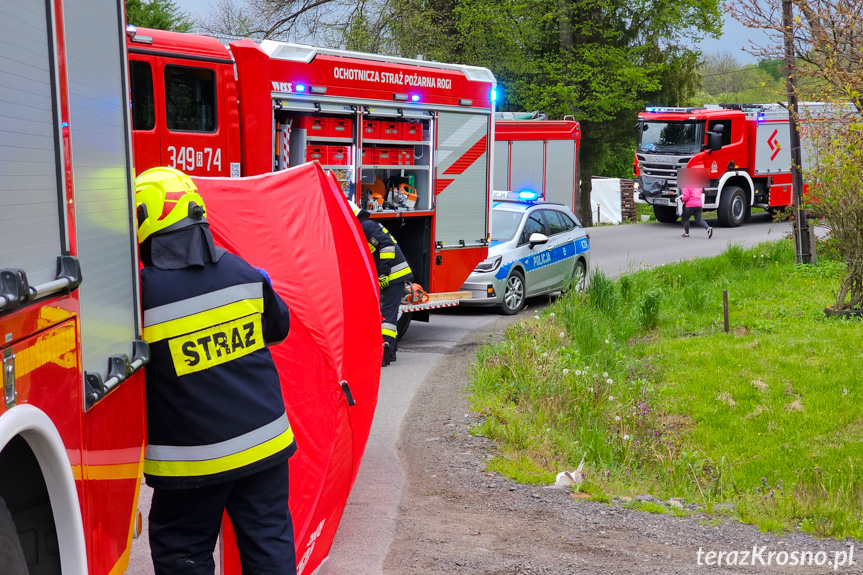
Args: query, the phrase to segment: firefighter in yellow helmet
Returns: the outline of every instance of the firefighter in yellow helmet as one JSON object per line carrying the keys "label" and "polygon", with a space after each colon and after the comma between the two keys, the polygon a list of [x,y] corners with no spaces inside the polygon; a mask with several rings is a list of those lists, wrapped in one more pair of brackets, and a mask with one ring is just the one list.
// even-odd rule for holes
{"label": "firefighter in yellow helmet", "polygon": [[136,178],[136,202],[142,269],[141,280],[145,339],[149,342],[152,358],[146,373],[148,440],[144,470],[146,481],[154,490],[149,520],[150,545],[156,575],[213,575],[213,553],[225,509],[236,530],[243,572],[264,575],[296,574],[292,521],[288,508],[288,459],[296,448],[282,398],[279,376],[268,347],[286,339],[289,329],[289,311],[264,274],[237,256],[215,246],[206,219],[206,207],[191,178],[172,168],[153,168]]}

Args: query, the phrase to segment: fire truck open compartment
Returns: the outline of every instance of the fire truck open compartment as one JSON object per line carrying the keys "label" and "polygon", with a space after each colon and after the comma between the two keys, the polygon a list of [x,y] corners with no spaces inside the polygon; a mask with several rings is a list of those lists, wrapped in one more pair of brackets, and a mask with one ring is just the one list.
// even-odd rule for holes
{"label": "fire truck open compartment", "polygon": [[[374,111],[366,107],[329,105],[325,103],[276,99],[274,103],[275,140],[274,169],[278,170],[310,161],[318,161],[326,169],[335,173],[347,198],[370,211],[385,213],[408,212],[430,212],[434,207],[431,188],[431,173],[433,154],[434,112],[375,107]],[[372,190],[379,191],[382,203],[371,203]]]}
{"label": "fire truck open compartment", "polygon": [[[323,168],[332,171],[341,183],[346,197],[373,214],[396,238],[415,275],[414,280],[429,290],[433,216],[432,170],[435,113],[431,111],[409,110],[393,107],[369,107],[331,104],[325,102],[276,98],[274,102],[274,169],[279,170],[310,161],[319,161]],[[372,191],[380,191],[381,204],[372,198]]]}

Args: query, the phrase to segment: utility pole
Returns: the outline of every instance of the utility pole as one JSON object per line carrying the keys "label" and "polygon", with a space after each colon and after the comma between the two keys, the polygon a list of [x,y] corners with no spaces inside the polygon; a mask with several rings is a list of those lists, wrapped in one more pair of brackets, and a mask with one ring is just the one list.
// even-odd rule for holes
{"label": "utility pole", "polygon": [[814,252],[806,212],[804,206],[801,143],[798,127],[799,119],[799,111],[796,87],[796,75],[792,5],[792,0],[782,0],[785,55],[785,65],[787,76],[787,84],[791,155],[792,188],[794,197],[794,228],[796,263],[812,264]]}

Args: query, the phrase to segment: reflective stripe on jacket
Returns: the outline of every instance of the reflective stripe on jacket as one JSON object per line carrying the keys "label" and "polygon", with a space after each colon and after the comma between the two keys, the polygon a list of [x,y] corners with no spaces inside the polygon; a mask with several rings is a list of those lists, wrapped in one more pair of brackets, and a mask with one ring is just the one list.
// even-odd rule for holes
{"label": "reflective stripe on jacket", "polygon": [[397,326],[393,324],[384,322],[381,325],[381,331],[383,336],[389,336],[395,338],[398,336],[397,331]]}
{"label": "reflective stripe on jacket", "polygon": [[398,279],[406,281],[413,275],[402,252],[395,239],[383,225],[366,217],[360,219],[369,247],[375,262],[377,275],[387,277],[391,282]]}
{"label": "reflective stripe on jacket", "polygon": [[218,262],[176,270],[162,270],[148,265],[142,271],[142,296],[144,312],[144,338],[150,343],[151,360],[146,373],[148,420],[148,445],[143,469],[149,485],[164,488],[185,488],[207,485],[238,478],[284,461],[296,447],[284,406],[279,376],[266,344],[284,340],[289,331],[289,313],[286,305],[260,273],[236,255],[226,254]]}

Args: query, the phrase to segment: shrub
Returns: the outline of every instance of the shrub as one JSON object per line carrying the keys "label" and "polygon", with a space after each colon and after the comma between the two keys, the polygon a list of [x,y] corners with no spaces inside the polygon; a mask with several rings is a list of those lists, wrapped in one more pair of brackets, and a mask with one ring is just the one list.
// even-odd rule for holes
{"label": "shrub", "polygon": [[836,296],[835,309],[863,309],[863,191],[860,186],[863,173],[863,123],[831,123],[824,129],[812,134],[815,151],[813,167],[806,172],[810,188],[807,206],[815,216],[822,218],[824,223],[830,230],[831,240],[847,265],[847,271]]}

